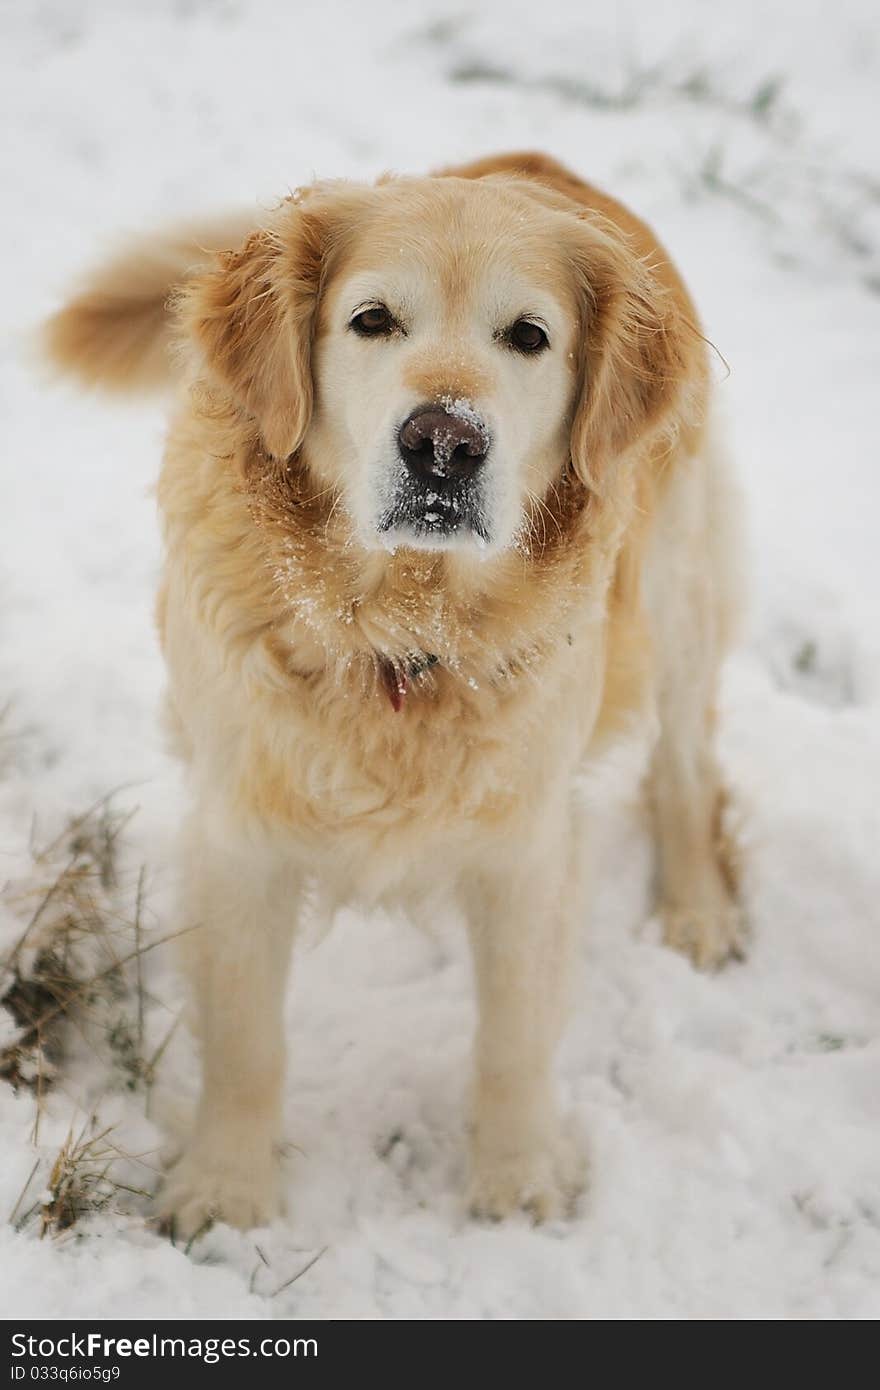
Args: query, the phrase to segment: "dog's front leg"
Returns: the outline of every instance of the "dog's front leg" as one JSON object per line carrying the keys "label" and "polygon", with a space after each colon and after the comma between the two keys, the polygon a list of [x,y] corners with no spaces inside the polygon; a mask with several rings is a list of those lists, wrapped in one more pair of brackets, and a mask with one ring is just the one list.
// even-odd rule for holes
{"label": "dog's front leg", "polygon": [[479,1010],[477,1037],[469,1204],[473,1213],[498,1219],[519,1208],[541,1221],[565,1212],[582,1183],[582,1164],[576,1149],[561,1129],[553,1070],[554,1055],[566,1018],[573,971],[573,942],[582,899],[580,867],[569,850],[569,835],[563,830],[555,844],[508,854],[490,867],[482,866],[469,881],[469,918]]}
{"label": "dog's front leg", "polygon": [[242,1228],[263,1224],[279,1213],[278,1147],[284,1058],[282,1022],[284,994],[298,894],[298,873],[232,844],[217,845],[208,841],[195,827],[185,839],[184,935],[180,938],[183,962],[194,997],[196,1026],[202,1053],[202,1092],[191,1137],[180,1159],[169,1173],[159,1199],[160,1214],[176,1232],[189,1237],[217,1218]]}

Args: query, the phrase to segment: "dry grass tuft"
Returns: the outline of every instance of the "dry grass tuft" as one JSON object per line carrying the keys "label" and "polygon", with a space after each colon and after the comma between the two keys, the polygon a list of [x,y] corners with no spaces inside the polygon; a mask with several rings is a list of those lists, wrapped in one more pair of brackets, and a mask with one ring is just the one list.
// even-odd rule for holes
{"label": "dry grass tuft", "polygon": [[[103,1036],[129,1087],[144,1079],[150,1066],[143,1058],[143,988],[140,971],[141,937],[143,874],[139,876],[134,910],[127,900],[132,896],[120,882],[118,855],[120,836],[131,815],[114,810],[110,796],[69,822],[63,834],[42,848],[33,848],[33,868],[28,876],[8,884],[2,895],[3,906],[25,924],[0,973],[0,1005],[6,1014],[4,1039],[0,1052],[0,1077],[17,1089],[27,1087],[40,1096],[53,1082],[62,1056],[66,1029],[74,1025],[84,1034]],[[134,985],[125,970],[133,960],[137,966]]]}
{"label": "dry grass tuft", "polygon": [[134,1194],[148,1200],[150,1192],[120,1180],[113,1170],[122,1162],[130,1162],[131,1158],[110,1141],[111,1126],[98,1131],[96,1116],[93,1112],[76,1134],[72,1126],[54,1157],[43,1189],[29,1205],[25,1202],[34,1177],[43,1160],[37,1159],[9,1220],[18,1231],[38,1220],[40,1239],[48,1233],[56,1237],[72,1229],[82,1217],[107,1210],[121,1194]]}
{"label": "dry grass tuft", "polygon": [[107,1207],[114,1196],[115,1188],[109,1176],[110,1169],[117,1156],[114,1150],[105,1143],[109,1129],[87,1138],[87,1124],[77,1136],[70,1130],[54,1161],[45,1190],[39,1198],[41,1237],[48,1232],[59,1233],[71,1228],[84,1213],[101,1211]]}
{"label": "dry grass tuft", "polygon": [[3,889],[3,905],[25,925],[4,965],[0,978],[0,1005],[7,1014],[6,1040],[0,1051],[0,1077],[16,1088],[27,1087],[39,1094],[53,1081],[61,1055],[65,1027],[74,1020],[81,1023],[98,1002],[105,1007],[119,1003],[127,991],[123,968],[133,930],[122,907],[117,859],[118,841],[130,817],[114,810],[110,798],[105,798],[66,826],[63,834],[42,848],[33,848],[33,871]]}
{"label": "dry grass tuft", "polygon": [[31,1141],[40,1150],[9,1219],[16,1229],[28,1228],[55,1237],[71,1231],[85,1214],[130,1208],[131,1202],[116,1204],[125,1193],[147,1199],[149,1192],[124,1180],[133,1173],[155,1172],[145,1156],[126,1153],[111,1138],[112,1128],[101,1124],[94,1108],[83,1124],[72,1124],[56,1152],[38,1145],[43,1101],[66,1061],[77,1062],[71,1043],[81,1041],[100,1059],[109,1089],[141,1090],[146,1107],[156,1067],[175,1029],[175,1019],[150,1056],[145,1045],[145,1002],[153,1002],[144,987],[142,956],[171,938],[144,937],[145,874],[125,872],[121,863],[122,834],[132,815],[114,807],[112,793],[69,822],[58,838],[41,846],[31,843],[31,865],[26,875],[7,884],[0,894],[0,911],[12,926],[14,944],[0,965],[0,1080],[33,1093],[37,1101]]}

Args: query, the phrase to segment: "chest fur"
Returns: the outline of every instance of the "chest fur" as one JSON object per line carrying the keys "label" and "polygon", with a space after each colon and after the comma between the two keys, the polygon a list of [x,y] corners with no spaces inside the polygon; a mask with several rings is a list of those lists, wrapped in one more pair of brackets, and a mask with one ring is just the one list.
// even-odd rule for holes
{"label": "chest fur", "polygon": [[[264,505],[200,447],[194,459],[186,433],[172,441],[159,491],[166,524],[167,557],[160,626],[171,679],[171,707],[198,784],[237,812],[325,845],[329,838],[391,839],[402,847],[409,836],[462,837],[476,825],[501,832],[544,796],[581,751],[602,696],[606,602],[616,547],[606,539],[591,537],[576,507],[553,553],[509,553],[474,577],[435,555],[360,556],[305,510]],[[389,666],[406,677],[406,695],[396,711],[386,685]]]}

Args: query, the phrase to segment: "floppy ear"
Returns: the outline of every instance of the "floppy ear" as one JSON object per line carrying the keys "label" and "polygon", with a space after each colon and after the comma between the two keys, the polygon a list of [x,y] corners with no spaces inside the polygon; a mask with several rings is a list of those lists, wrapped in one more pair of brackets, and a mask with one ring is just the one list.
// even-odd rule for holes
{"label": "floppy ear", "polygon": [[574,258],[583,306],[583,332],[580,368],[580,392],[571,432],[571,459],[576,473],[585,486],[600,496],[613,485],[615,464],[640,443],[664,433],[673,435],[682,419],[688,382],[697,367],[694,354],[700,337],[687,320],[672,289],[664,285],[613,229],[592,223],[582,228]]}
{"label": "floppy ear", "polygon": [[217,268],[192,280],[181,290],[177,303],[180,324],[200,353],[209,376],[229,392],[238,406],[256,421],[267,451],[282,460],[300,447],[311,417],[313,395],[310,356],[321,274],[321,239],[317,223],[298,207],[290,204],[279,219],[277,228],[254,232],[239,250],[220,255]]}

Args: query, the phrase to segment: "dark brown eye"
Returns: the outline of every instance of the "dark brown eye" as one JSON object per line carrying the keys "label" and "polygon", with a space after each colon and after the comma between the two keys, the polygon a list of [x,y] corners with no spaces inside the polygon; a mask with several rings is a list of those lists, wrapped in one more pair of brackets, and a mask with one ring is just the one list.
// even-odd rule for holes
{"label": "dark brown eye", "polygon": [[537,324],[526,319],[520,319],[511,326],[506,336],[510,346],[521,353],[530,355],[542,352],[549,346],[548,336],[544,329]]}
{"label": "dark brown eye", "polygon": [[382,305],[377,305],[361,311],[353,317],[350,323],[350,327],[361,336],[369,337],[387,336],[394,332],[398,326],[386,306]]}

